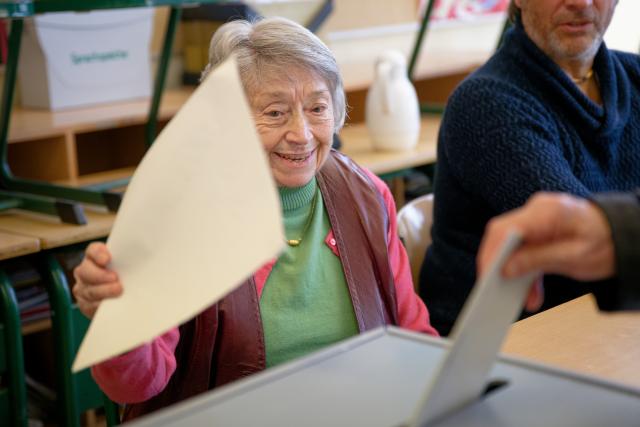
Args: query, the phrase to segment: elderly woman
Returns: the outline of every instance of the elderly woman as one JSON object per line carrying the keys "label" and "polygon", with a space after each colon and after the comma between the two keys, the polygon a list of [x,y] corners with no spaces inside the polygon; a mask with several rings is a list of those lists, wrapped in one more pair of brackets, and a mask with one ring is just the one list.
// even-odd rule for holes
{"label": "elderly woman", "polygon": [[[281,199],[288,246],[278,259],[264,266],[235,291],[191,321],[164,334],[148,344],[94,367],[93,376],[109,397],[118,402],[128,403],[125,418],[131,418],[306,354],[375,327],[391,324],[435,335],[424,304],[414,293],[406,254],[397,236],[395,207],[388,189],[382,181],[331,148],[333,134],[342,127],[345,117],[345,96],[335,59],[326,46],[308,30],[286,19],[266,19],[254,24],[242,21],[227,23],[218,30],[211,41],[210,60],[205,75],[233,53],[237,58],[240,74]],[[74,290],[81,311],[90,318],[102,299],[118,296],[123,290],[116,273],[108,269],[110,255],[104,244],[96,243],[88,247],[85,259],[75,271],[76,283]]]}

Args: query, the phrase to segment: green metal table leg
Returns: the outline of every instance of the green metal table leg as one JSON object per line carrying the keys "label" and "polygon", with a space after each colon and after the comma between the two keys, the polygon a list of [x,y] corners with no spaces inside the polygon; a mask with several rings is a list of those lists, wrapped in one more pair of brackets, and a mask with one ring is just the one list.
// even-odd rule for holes
{"label": "green metal table leg", "polygon": [[[421,22],[420,28],[414,44],[408,68],[408,76],[411,81],[414,81],[414,77],[415,71],[425,35],[426,34],[436,1],[434,0],[429,0],[426,6],[425,12]],[[428,103],[424,103],[419,106],[422,114],[443,114],[445,106],[442,104]]]}
{"label": "green metal table leg", "polygon": [[62,425],[80,427],[78,409],[76,405],[76,391],[71,372],[71,367],[73,359],[73,352],[74,332],[72,322],[72,300],[64,272],[57,260],[49,252],[43,255],[44,277],[47,277],[48,292],[52,313],[52,325],[54,341],[56,378],[59,417]]}
{"label": "green metal table leg", "polygon": [[[70,289],[64,271],[52,252],[42,253],[42,273],[47,279],[48,292],[52,313],[52,323],[55,351],[56,380],[59,399],[60,418],[64,426],[79,427],[79,415],[86,410],[104,405],[107,418],[108,426],[118,425],[118,407],[104,395],[93,381],[88,370],[74,374],[71,373],[72,362],[89,322],[75,307],[71,297]],[[85,245],[76,245],[67,249],[81,248]]]}
{"label": "green metal table leg", "polygon": [[410,60],[408,70],[408,78],[413,81],[415,69],[420,52],[429,23],[436,1],[434,0],[429,0],[426,6],[425,11],[418,34],[415,41]]}
{"label": "green metal table leg", "polygon": [[5,176],[9,176],[10,172],[8,162],[8,134],[16,77],[19,52],[20,48],[23,25],[23,21],[19,19],[11,21],[11,27],[9,41],[7,63],[5,66],[4,86],[0,103],[0,185]]}
{"label": "green metal table leg", "polygon": [[22,201],[16,198],[12,198],[11,195],[4,196],[4,194],[0,196],[0,211],[17,208],[20,208],[22,205]]}
{"label": "green metal table leg", "polygon": [[445,109],[445,105],[443,104],[429,103],[422,103],[420,106],[420,110],[421,114],[430,114],[439,115],[443,114]]}
{"label": "green metal table leg", "polygon": [[0,310],[4,331],[6,349],[1,349],[0,351],[5,351],[8,375],[9,401],[12,426],[27,427],[27,416],[26,393],[24,364],[22,343],[21,326],[17,301],[14,291],[6,274],[0,270]]}
{"label": "green metal table leg", "polygon": [[169,62],[171,58],[172,48],[176,30],[182,11],[180,7],[171,7],[161,55],[157,68],[157,72],[154,86],[154,90],[145,131],[147,148],[151,146],[155,140],[156,134],[157,118],[163,92]]}
{"label": "green metal table leg", "polygon": [[66,200],[106,206],[112,212],[117,212],[122,199],[122,194],[107,191],[101,192],[77,188],[63,186],[37,181],[18,178],[11,176],[4,176],[3,185],[5,189],[12,191],[16,191]]}
{"label": "green metal table leg", "polygon": [[314,15],[305,25],[311,32],[316,33],[320,27],[325,21],[332,12],[334,7],[333,0],[325,0],[321,5],[318,10]]}
{"label": "green metal table leg", "polygon": [[87,223],[83,207],[79,204],[64,200],[60,200],[29,194],[5,191],[0,190],[0,211],[13,208],[22,209],[52,215],[58,216],[63,222],[72,224],[83,225]]}

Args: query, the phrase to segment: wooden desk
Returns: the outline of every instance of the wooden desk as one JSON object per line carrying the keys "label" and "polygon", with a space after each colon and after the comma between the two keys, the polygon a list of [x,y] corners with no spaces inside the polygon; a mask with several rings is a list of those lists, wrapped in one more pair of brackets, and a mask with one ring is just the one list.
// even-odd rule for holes
{"label": "wooden desk", "polygon": [[0,260],[4,260],[38,252],[40,249],[40,241],[36,237],[24,236],[6,232],[0,230]]}
{"label": "wooden desk", "polygon": [[504,353],[519,356],[582,373],[589,374],[640,387],[640,313],[606,313],[598,311],[593,295],[587,295],[518,322],[513,325],[502,349]]}
{"label": "wooden desk", "polygon": [[54,217],[20,212],[0,212],[0,232],[14,233],[34,239],[39,240],[41,249],[50,249],[96,239],[106,237],[110,231],[116,214],[95,212],[87,210],[88,223],[84,225],[72,225],[62,223]]}
{"label": "wooden desk", "polygon": [[[115,214],[87,211],[88,225],[72,225],[62,223],[55,217],[15,211],[0,212],[0,260],[13,258],[38,252],[42,249],[50,249],[64,246],[104,237],[108,235],[115,218]],[[48,318],[22,325],[22,334],[24,335],[50,328],[52,319]]]}
{"label": "wooden desk", "polygon": [[416,147],[410,150],[398,151],[376,151],[373,147],[365,124],[347,125],[339,134],[343,145],[341,151],[350,157],[360,165],[367,168],[376,174],[380,175],[435,162],[437,153],[437,140],[441,116],[424,116],[421,121],[421,128],[419,141]]}

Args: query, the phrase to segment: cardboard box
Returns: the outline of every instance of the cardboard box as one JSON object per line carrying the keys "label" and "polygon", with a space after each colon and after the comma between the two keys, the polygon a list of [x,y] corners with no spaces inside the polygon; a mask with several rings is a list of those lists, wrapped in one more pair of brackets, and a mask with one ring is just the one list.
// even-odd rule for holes
{"label": "cardboard box", "polygon": [[136,98],[149,97],[151,92],[150,45],[153,16],[153,10],[148,8],[81,13],[56,13],[40,15],[26,22],[19,65],[19,79],[22,104],[27,107],[46,108],[54,110]]}

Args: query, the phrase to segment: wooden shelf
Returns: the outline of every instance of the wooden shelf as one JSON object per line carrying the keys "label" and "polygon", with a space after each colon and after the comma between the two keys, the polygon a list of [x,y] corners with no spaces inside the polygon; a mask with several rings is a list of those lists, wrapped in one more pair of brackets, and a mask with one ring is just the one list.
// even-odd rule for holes
{"label": "wooden shelf", "polygon": [[22,336],[27,335],[47,330],[51,328],[51,318],[46,318],[30,322],[24,323],[21,328]]}
{"label": "wooden shelf", "polygon": [[[121,127],[146,123],[150,102],[149,98],[131,101],[112,103],[54,112],[46,110],[15,108],[12,112],[9,134],[9,144],[54,137],[63,137],[68,135]],[[174,116],[192,93],[194,88],[183,88],[175,90],[167,90],[163,96],[157,120],[167,120]]]}
{"label": "wooden shelf", "polygon": [[[106,180],[115,171],[127,169],[127,174],[140,162],[146,150],[145,139],[145,130],[150,102],[149,98],[131,101],[104,104],[77,109],[50,112],[44,110],[17,108],[13,110],[9,134],[8,159],[12,172],[18,177],[63,183],[74,185],[94,184],[100,182],[101,174],[106,174]],[[178,112],[193,91],[193,87],[167,91],[164,95],[158,115],[158,131]],[[122,177],[121,173],[116,172],[117,177]]]}
{"label": "wooden shelf", "polygon": [[[149,104],[148,99],[110,104],[58,112],[16,109],[12,117],[12,125],[10,134],[9,159],[12,170],[18,176],[49,181],[74,186],[82,186],[117,180],[131,176],[145,152],[144,132]],[[343,141],[343,152],[375,173],[382,174],[435,161],[437,135],[440,117],[428,117],[423,119],[419,145],[408,152],[386,152],[373,150],[365,124],[346,125],[340,135]],[[192,87],[166,92],[159,113],[159,128],[166,124],[178,111],[192,93]]]}

